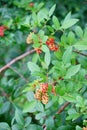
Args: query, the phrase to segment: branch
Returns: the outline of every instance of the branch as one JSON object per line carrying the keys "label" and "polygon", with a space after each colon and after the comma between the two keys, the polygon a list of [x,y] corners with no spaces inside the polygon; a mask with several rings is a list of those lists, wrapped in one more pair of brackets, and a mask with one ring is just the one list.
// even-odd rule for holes
{"label": "branch", "polygon": [[31,53],[35,52],[34,48],[33,50],[31,50],[27,52],[26,52],[23,54],[15,58],[7,64],[0,69],[0,73],[1,72],[5,70],[11,66],[13,64],[19,60],[20,60],[29,55],[29,54],[33,54]]}
{"label": "branch", "polygon": [[73,50],[73,52],[74,52],[87,57],[87,54],[85,54],[77,50]]}
{"label": "branch", "polygon": [[71,102],[66,102],[58,111],[56,114],[59,114],[64,111],[64,110],[70,103]]}

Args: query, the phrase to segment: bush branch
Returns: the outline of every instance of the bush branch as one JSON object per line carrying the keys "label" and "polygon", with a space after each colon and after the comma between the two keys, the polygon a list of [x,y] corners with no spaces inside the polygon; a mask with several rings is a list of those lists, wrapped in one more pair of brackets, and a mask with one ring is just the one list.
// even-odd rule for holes
{"label": "bush branch", "polygon": [[76,53],[77,53],[86,57],[87,57],[87,54],[85,54],[77,50],[72,51]]}
{"label": "bush branch", "polygon": [[66,102],[58,111],[56,114],[59,114],[64,111],[64,110],[70,103],[71,102]]}
{"label": "bush branch", "polygon": [[0,73],[1,72],[5,70],[11,66],[13,64],[19,60],[20,60],[29,55],[29,54],[33,54],[31,53],[35,52],[34,48],[33,50],[28,50],[30,51],[26,52],[23,54],[15,58],[7,64],[0,69]]}

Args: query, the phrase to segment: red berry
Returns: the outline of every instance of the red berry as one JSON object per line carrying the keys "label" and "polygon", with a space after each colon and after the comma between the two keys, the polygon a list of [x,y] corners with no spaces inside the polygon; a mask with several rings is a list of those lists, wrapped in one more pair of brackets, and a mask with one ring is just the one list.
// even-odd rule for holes
{"label": "red berry", "polygon": [[34,49],[36,50],[37,54],[41,54],[42,52],[43,51],[39,48],[36,48],[38,49]]}
{"label": "red berry", "polygon": [[34,3],[32,1],[29,5],[30,7],[34,7]]}
{"label": "red berry", "polygon": [[54,51],[58,51],[58,47],[56,46],[55,45]]}
{"label": "red berry", "polygon": [[48,46],[50,43],[50,41],[47,40],[46,43]]}
{"label": "red berry", "polygon": [[48,83],[41,83],[40,86],[42,88],[40,88],[42,92],[43,93],[47,92],[48,87]]}
{"label": "red berry", "polygon": [[4,30],[8,28],[5,26],[0,26],[0,36],[3,37],[4,35]]}
{"label": "red berry", "polygon": [[51,42],[54,42],[54,38],[49,38],[50,43]]}

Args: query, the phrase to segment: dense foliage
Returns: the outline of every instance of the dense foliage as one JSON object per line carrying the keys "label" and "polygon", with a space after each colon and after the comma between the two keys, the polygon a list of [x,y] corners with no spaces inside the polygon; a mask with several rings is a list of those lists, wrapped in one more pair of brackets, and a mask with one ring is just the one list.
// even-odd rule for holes
{"label": "dense foliage", "polygon": [[44,0],[34,0],[36,1],[28,0],[0,0],[0,130],[63,130],[87,130],[87,16],[86,18],[87,10],[87,1],[83,0],[73,1],[75,0],[66,0],[68,1],[60,0]]}

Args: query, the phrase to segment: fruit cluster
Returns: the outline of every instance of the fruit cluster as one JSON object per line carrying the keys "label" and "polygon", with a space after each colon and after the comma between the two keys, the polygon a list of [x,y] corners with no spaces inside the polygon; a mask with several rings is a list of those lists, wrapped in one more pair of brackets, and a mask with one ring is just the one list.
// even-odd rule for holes
{"label": "fruit cluster", "polygon": [[[34,33],[35,32],[31,32],[28,36],[26,40],[26,43],[29,44],[33,43],[33,38],[32,37]],[[36,53],[38,54],[42,53],[41,46],[42,41],[41,40],[38,36],[38,39],[40,43],[40,47],[39,48],[35,48]]]}
{"label": "fruit cluster", "polygon": [[[49,87],[48,83],[42,83],[38,86],[40,86],[40,88],[36,90],[35,95],[34,95],[36,99],[41,101],[43,104],[47,104],[49,100],[48,91],[48,85]],[[52,94],[56,95],[55,87],[53,85],[52,87],[52,91],[51,89]]]}
{"label": "fruit cluster", "polygon": [[28,36],[26,40],[26,41],[27,44],[31,44],[33,41],[32,35],[35,33],[31,32]]}
{"label": "fruit cluster", "polygon": [[46,43],[51,51],[57,51],[58,50],[58,46],[55,45],[55,41],[54,38],[49,38],[46,42]]}
{"label": "fruit cluster", "polygon": [[4,30],[8,28],[4,26],[0,26],[0,37],[3,37],[4,35]]}
{"label": "fruit cluster", "polygon": [[37,54],[41,54],[42,52],[41,48],[36,48],[35,50]]}
{"label": "fruit cluster", "polygon": [[48,83],[41,83],[40,85],[40,89],[37,89],[35,95],[34,95],[36,99],[42,101],[43,104],[47,104],[49,99],[49,97],[47,93],[48,87]]}

